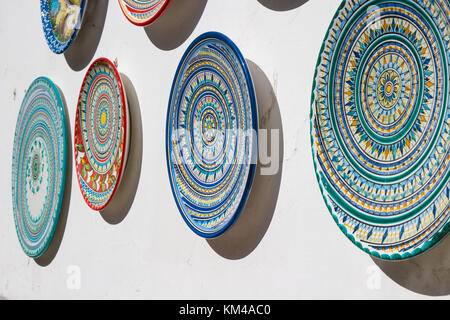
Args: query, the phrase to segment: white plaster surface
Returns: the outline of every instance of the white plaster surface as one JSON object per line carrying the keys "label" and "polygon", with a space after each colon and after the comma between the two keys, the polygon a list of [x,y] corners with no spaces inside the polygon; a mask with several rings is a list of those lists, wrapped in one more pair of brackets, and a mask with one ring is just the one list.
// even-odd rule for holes
{"label": "white plaster surface", "polygon": [[[48,49],[41,26],[39,0],[21,0],[17,11],[18,1],[3,1],[0,13],[0,90],[2,153],[0,161],[0,296],[9,299],[85,298],[190,299],[348,299],[416,299],[436,295],[448,299],[450,292],[450,263],[449,252],[426,257],[425,261],[412,261],[389,264],[376,262],[353,245],[336,226],[323,201],[316,179],[310,150],[309,117],[312,83],[317,57],[330,22],[341,0],[311,0],[296,8],[286,11],[274,11],[255,0],[209,0],[195,27],[184,42],[175,48],[160,47],[151,40],[151,31],[130,24],[122,14],[116,0],[109,1],[104,28],[94,58],[103,56],[118,61],[119,70],[128,77],[136,90],[142,121],[142,166],[134,200],[126,217],[119,223],[111,224],[85,204],[73,170],[71,197],[66,226],[59,250],[50,265],[42,266],[24,254],[16,236],[11,203],[11,159],[16,118],[26,89],[37,76],[48,76],[61,88],[67,102],[72,135],[79,90],[87,67],[77,71],[72,70],[64,55],[55,55]],[[229,259],[217,253],[207,241],[195,235],[185,224],[177,210],[171,191],[167,173],[165,155],[165,119],[172,80],[180,58],[189,44],[200,34],[211,30],[220,31],[232,39],[246,57],[259,67],[269,80],[277,99],[282,122],[284,143],[283,168],[279,193],[270,225],[256,248],[241,259]],[[198,0],[174,0],[194,3]],[[442,246],[449,247],[448,239]]]}

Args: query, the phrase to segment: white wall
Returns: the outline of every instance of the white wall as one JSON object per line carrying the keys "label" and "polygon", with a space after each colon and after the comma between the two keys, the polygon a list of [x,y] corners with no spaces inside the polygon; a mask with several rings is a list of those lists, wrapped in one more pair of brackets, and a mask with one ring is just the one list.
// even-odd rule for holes
{"label": "white wall", "polygon": [[[52,54],[45,41],[40,20],[39,0],[22,0],[18,12],[17,1],[3,1],[0,13],[0,88],[1,116],[0,135],[3,140],[0,163],[0,296],[10,299],[21,298],[89,298],[235,299],[368,298],[424,298],[422,294],[450,296],[450,244],[448,239],[437,248],[411,261],[388,263],[373,260],[347,240],[335,224],[324,205],[315,176],[310,149],[309,116],[312,80],[319,50],[329,24],[341,0],[311,0],[294,9],[286,11],[271,10],[256,0],[208,0],[196,26],[192,8],[202,7],[200,0],[175,0],[174,7],[183,14],[168,11],[169,18],[146,31],[129,23],[122,14],[116,0],[109,1],[105,24],[94,58],[102,56],[118,60],[119,70],[129,78],[136,91],[142,124],[142,165],[133,204],[121,223],[112,224],[84,203],[73,171],[70,204],[63,237],[56,257],[45,267],[23,254],[16,236],[11,203],[11,158],[16,118],[26,89],[35,78],[42,75],[50,77],[62,90],[66,99],[72,132],[79,89],[87,67],[74,72],[75,57]],[[284,148],[281,179],[273,216],[258,217],[258,212],[246,213],[259,219],[256,228],[248,218],[245,225],[236,225],[233,237],[208,242],[192,233],[179,215],[170,189],[165,160],[165,118],[172,79],[180,58],[191,41],[200,34],[212,30],[219,31],[229,36],[246,56],[263,72],[275,94],[283,130]],[[69,284],[73,270],[80,270],[80,288],[73,290]],[[246,231],[249,235],[264,236],[253,251],[248,241]],[[80,49],[79,54],[88,54]],[[261,178],[266,183],[275,183]]]}

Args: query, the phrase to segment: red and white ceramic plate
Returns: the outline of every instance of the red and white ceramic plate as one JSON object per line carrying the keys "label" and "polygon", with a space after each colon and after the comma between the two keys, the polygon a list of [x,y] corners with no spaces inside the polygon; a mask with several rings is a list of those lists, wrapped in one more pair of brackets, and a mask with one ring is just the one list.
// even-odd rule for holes
{"label": "red and white ceramic plate", "polygon": [[100,210],[106,207],[117,189],[127,160],[129,132],[129,119],[126,95],[119,73],[113,63],[105,58],[99,58],[91,64],[84,79],[80,92],[76,115],[74,145],[76,172],[82,194],[88,205],[95,210]]}
{"label": "red and white ceramic plate", "polygon": [[158,19],[164,12],[167,8],[171,2],[171,0],[118,0],[120,6],[124,14],[129,21],[134,24],[140,26],[145,26],[150,24]]}

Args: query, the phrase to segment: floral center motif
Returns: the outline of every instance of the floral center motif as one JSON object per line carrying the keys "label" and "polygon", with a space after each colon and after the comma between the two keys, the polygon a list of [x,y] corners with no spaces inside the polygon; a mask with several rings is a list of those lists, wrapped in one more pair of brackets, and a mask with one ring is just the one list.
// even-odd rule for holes
{"label": "floral center motif", "polygon": [[216,139],[218,126],[218,121],[217,116],[212,109],[207,109],[204,113],[201,120],[202,122],[202,136],[204,143],[209,144],[210,144],[214,143],[215,139]]}
{"label": "floral center motif", "polygon": [[27,168],[27,181],[29,188],[33,194],[38,193],[42,184],[43,178],[44,164],[46,160],[45,147],[44,149],[43,143],[40,139],[36,139],[31,146],[29,155],[27,163],[28,163]]}
{"label": "floral center motif", "polygon": [[38,154],[34,154],[32,158],[32,162],[31,169],[32,174],[31,176],[33,180],[33,181],[37,181],[40,175],[40,170],[41,172],[40,165],[41,167],[40,158]]}
{"label": "floral center motif", "polygon": [[385,109],[390,109],[394,107],[397,102],[400,95],[401,82],[399,74],[394,70],[385,70],[381,76],[378,82],[377,89],[377,97],[381,107]]}

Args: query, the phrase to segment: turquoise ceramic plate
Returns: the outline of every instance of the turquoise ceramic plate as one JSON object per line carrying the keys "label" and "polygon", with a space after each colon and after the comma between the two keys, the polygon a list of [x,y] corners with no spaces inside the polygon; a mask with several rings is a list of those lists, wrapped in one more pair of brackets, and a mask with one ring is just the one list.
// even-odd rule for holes
{"label": "turquoise ceramic plate", "polygon": [[440,241],[449,229],[450,121],[449,88],[449,1],[409,1],[344,1],[335,16],[325,38],[318,61],[313,89],[311,119],[312,150],[319,183],[326,203],[334,219],[345,235],[359,247],[372,255],[386,259],[403,259],[419,254]]}
{"label": "turquoise ceramic plate", "polygon": [[51,242],[59,218],[64,192],[66,173],[66,161],[67,149],[65,116],[62,98],[58,89],[49,78],[40,77],[33,81],[28,90],[22,103],[17,121],[13,148],[12,169],[12,194],[14,218],[18,237],[21,245],[26,254],[34,258],[38,257],[43,254]]}

